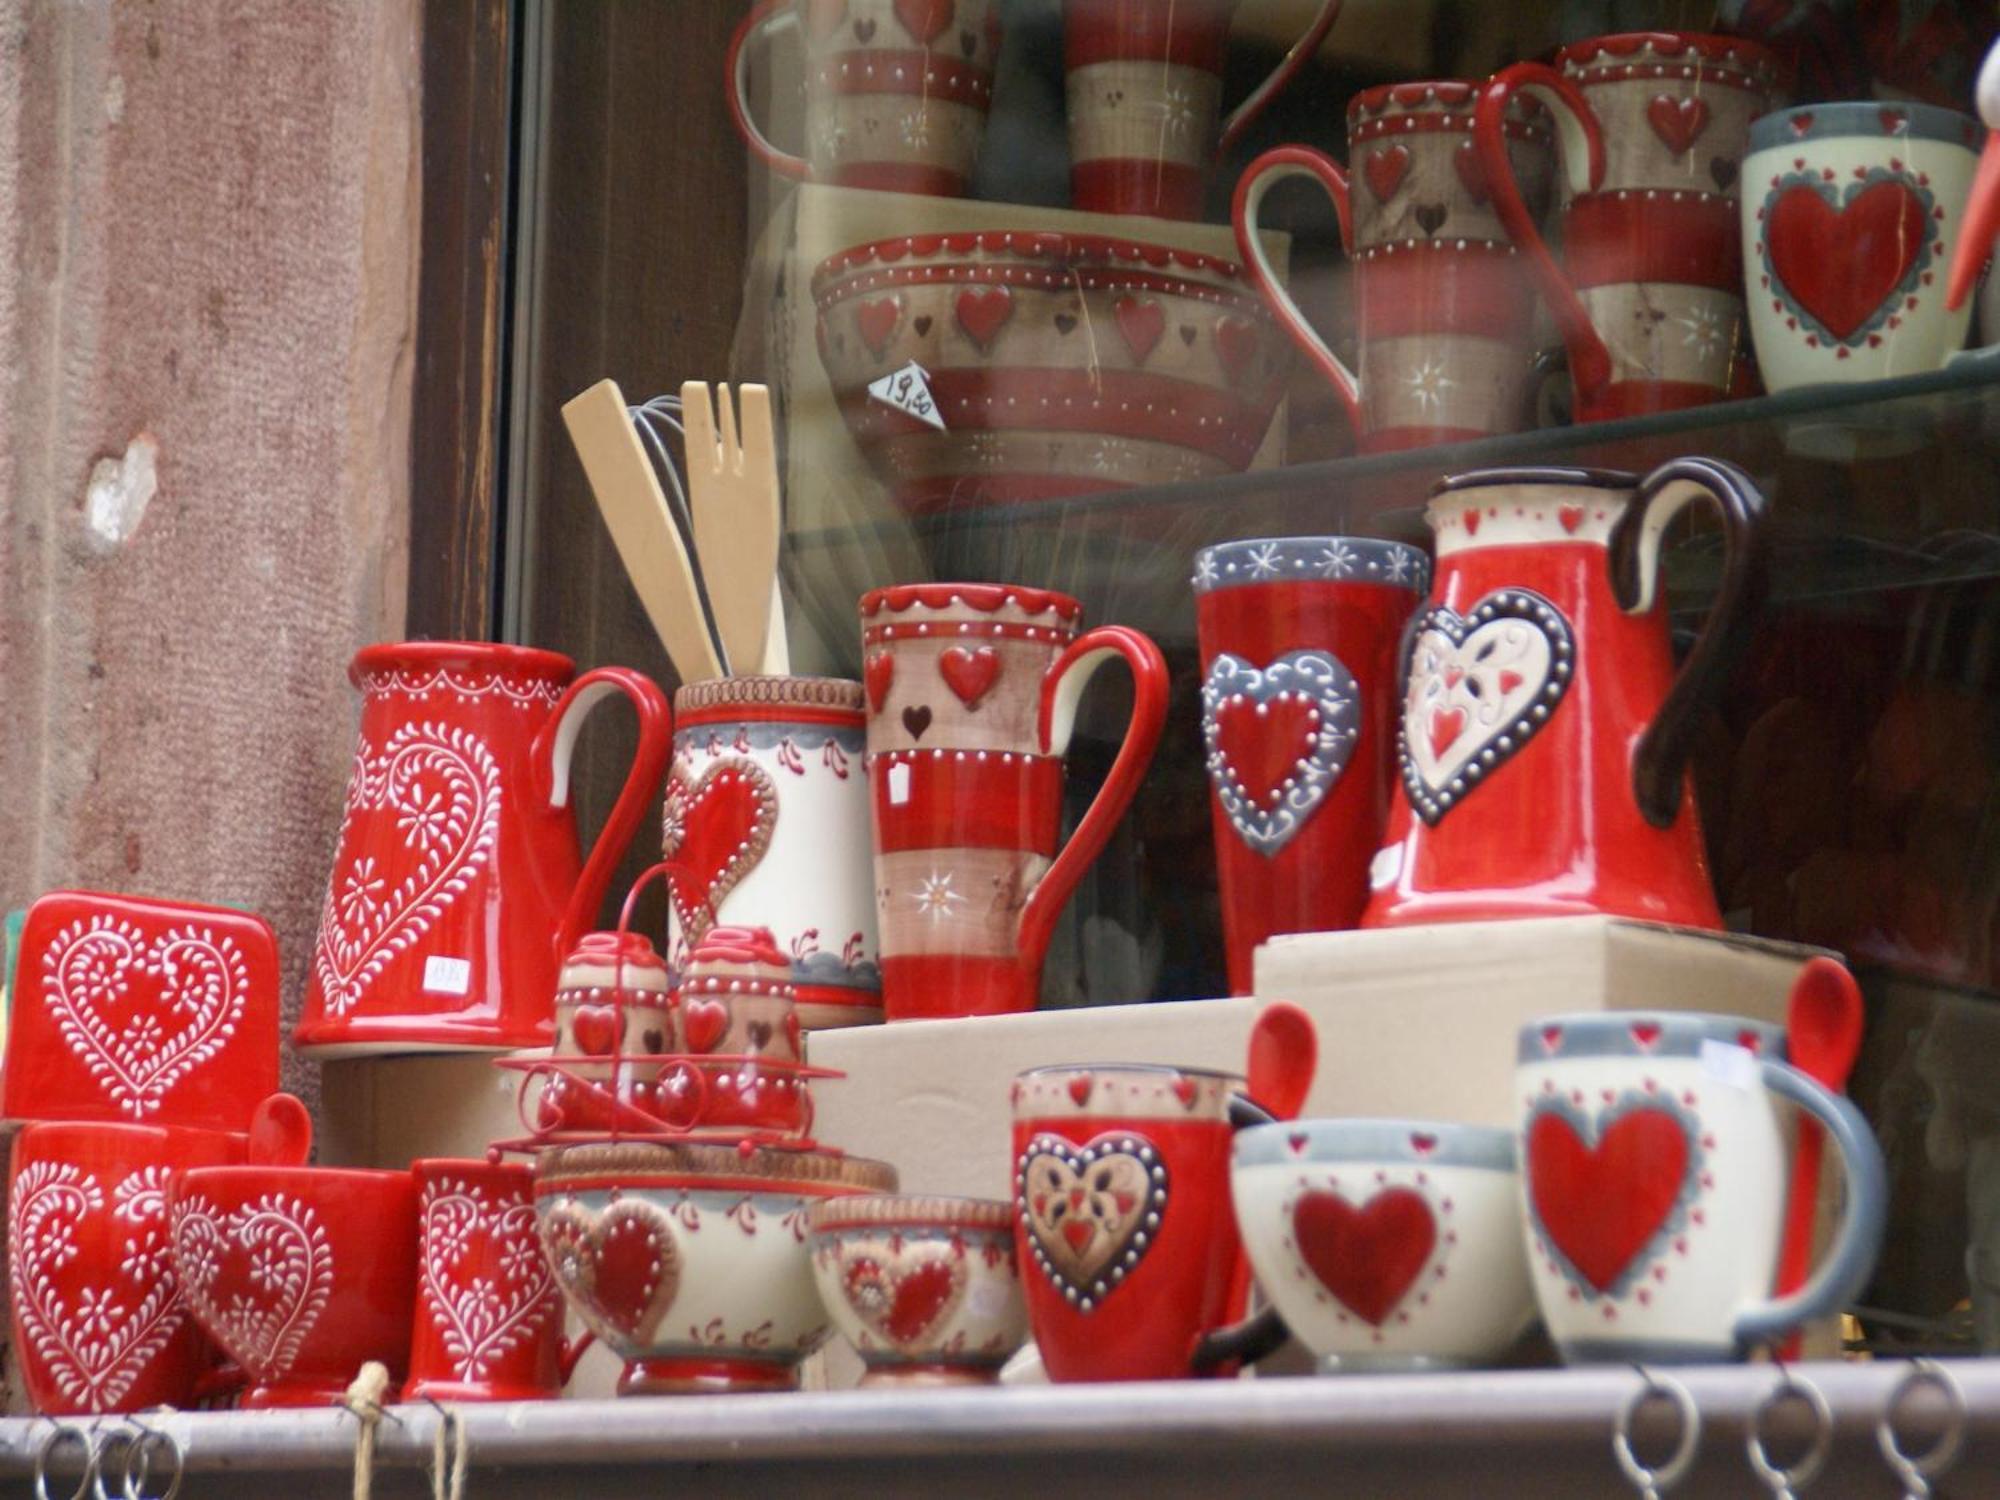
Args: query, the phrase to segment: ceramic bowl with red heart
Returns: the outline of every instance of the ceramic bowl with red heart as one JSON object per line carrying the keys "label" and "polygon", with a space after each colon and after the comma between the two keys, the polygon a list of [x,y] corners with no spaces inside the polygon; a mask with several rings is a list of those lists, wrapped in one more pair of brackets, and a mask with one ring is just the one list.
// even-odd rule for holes
{"label": "ceramic bowl with red heart", "polygon": [[850,431],[907,512],[1027,501],[1213,477],[1246,469],[1266,436],[1289,365],[1289,347],[1238,262],[1121,237],[1020,230],[907,235],[856,246],[823,260],[813,280],[820,356]]}
{"label": "ceramic bowl with red heart", "polygon": [[538,1229],[559,1285],[580,1319],[626,1363],[620,1394],[665,1394],[794,1389],[799,1362],[832,1331],[816,1292],[808,1240],[808,1210],[821,1199],[894,1190],[896,1175],[887,1163],[848,1157],[826,1148],[784,1148],[672,1142],[605,1142],[563,1146],[539,1152],[534,1172]]}
{"label": "ceramic bowl with red heart", "polygon": [[246,1408],[338,1405],[363,1362],[380,1361],[399,1384],[407,1368],[416,1288],[417,1188],[412,1173],[312,1167],[226,1166],[192,1168],[175,1174],[170,1194],[173,1263],[189,1309],[204,1332],[247,1372],[252,1384],[240,1403]]}
{"label": "ceramic bowl with red heart", "polygon": [[1000,1367],[1027,1337],[1026,1311],[1018,1272],[1011,1203],[958,1197],[884,1195],[847,1197],[816,1205],[810,1215],[813,1268],[824,1308],[867,1365],[862,1386],[989,1384],[997,1380]]}
{"label": "ceramic bowl with red heart", "polygon": [[1236,1135],[1231,1187],[1237,1219],[1259,1285],[1292,1332],[1331,1371],[1399,1370],[1480,1366],[1498,1361],[1534,1320],[1535,1301],[1527,1264],[1513,1133],[1505,1129],[1382,1119],[1313,1119],[1251,1127]]}

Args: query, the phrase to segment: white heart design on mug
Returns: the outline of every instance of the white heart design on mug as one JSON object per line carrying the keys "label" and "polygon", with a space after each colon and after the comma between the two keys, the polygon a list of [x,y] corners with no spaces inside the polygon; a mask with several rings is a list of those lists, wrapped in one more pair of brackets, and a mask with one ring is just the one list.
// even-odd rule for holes
{"label": "white heart design on mug", "polygon": [[[501,1206],[476,1184],[438,1178],[424,1182],[419,1225],[421,1301],[458,1369],[457,1378],[468,1381],[484,1380],[491,1364],[538,1333],[554,1310],[552,1275],[540,1244],[533,1204],[518,1201]],[[456,1269],[475,1240],[500,1245],[498,1274],[460,1280]]]}
{"label": "white heart design on mug", "polygon": [[212,1057],[229,1041],[242,1017],[249,980],[245,957],[232,939],[196,925],[175,927],[150,940],[135,923],[100,913],[68,924],[43,953],[43,1004],[55,1020],[65,1044],[122,1113],[136,1120],[157,1112],[173,1087]]}
{"label": "white heart design on mug", "polygon": [[[277,1383],[287,1374],[331,1297],[334,1275],[331,1249],[324,1226],[310,1205],[282,1194],[266,1194],[227,1213],[198,1193],[179,1198],[174,1208],[173,1245],[185,1296],[216,1341],[261,1383]],[[247,1294],[234,1293],[228,1306],[218,1305],[213,1292],[226,1257],[248,1257]]]}
{"label": "white heart design on mug", "polygon": [[[334,871],[343,873],[326,893],[314,955],[314,972],[330,1015],[340,1017],[356,1006],[385,967],[419,940],[492,857],[499,826],[502,797],[498,762],[480,737],[436,723],[418,722],[401,725],[380,750],[362,749],[350,782]],[[348,850],[357,828],[378,817],[392,817],[411,863],[400,880],[369,856],[353,859]]]}

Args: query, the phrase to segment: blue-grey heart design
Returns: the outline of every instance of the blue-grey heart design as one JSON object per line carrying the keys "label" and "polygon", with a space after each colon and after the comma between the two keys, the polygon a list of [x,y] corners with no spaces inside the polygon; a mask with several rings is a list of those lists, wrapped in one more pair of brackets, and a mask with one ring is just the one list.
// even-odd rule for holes
{"label": "blue-grey heart design", "polygon": [[[1288,652],[1261,669],[1233,653],[1219,653],[1209,668],[1203,687],[1203,729],[1207,769],[1214,792],[1236,834],[1250,847],[1268,858],[1276,855],[1304,826],[1346,769],[1362,724],[1359,691],[1351,671],[1336,657],[1320,649]],[[1243,764],[1243,738],[1264,726],[1295,737],[1296,750],[1277,776]],[[1273,718],[1276,708],[1288,709],[1288,725]],[[1290,746],[1271,746],[1280,755]]]}

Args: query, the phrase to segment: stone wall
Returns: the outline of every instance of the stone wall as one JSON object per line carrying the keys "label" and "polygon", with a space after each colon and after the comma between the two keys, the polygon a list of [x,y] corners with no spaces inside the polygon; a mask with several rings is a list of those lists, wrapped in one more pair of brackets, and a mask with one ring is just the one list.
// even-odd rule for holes
{"label": "stone wall", "polygon": [[409,394],[414,347],[419,185],[420,0],[0,0],[0,906],[19,906],[51,886],[82,886],[243,904],[265,915],[280,933],[288,1020],[295,1016],[352,749],[355,706],[343,669],[356,645],[400,633],[406,584]]}

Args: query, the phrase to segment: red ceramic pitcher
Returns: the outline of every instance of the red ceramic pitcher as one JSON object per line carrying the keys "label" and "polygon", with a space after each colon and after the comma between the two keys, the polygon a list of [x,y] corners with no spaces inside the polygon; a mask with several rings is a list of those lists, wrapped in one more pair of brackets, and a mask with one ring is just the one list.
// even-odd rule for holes
{"label": "red ceramic pitcher", "polygon": [[[1764,498],[1741,470],[1716,460],[1683,457],[1645,476],[1580,469],[1489,470],[1447,478],[1434,489],[1427,516],[1437,542],[1432,602],[1414,617],[1404,647],[1398,789],[1387,842],[1374,859],[1365,927],[1452,920],[1603,913],[1711,929],[1721,927],[1685,769],[1701,719],[1744,641],[1764,588]],[[1686,660],[1676,673],[1658,581],[1661,535],[1679,512],[1707,500],[1722,517],[1723,567],[1717,598]]]}
{"label": "red ceramic pitcher", "polygon": [[[408,643],[371,646],[355,656],[349,677],[364,695],[357,759],[294,1046],[322,1054],[547,1046],[554,1040],[553,1001],[559,959],[594,921],[613,870],[661,785],[671,742],[670,711],[661,689],[635,671],[607,666],[574,678],[574,663],[557,653],[496,644]],[[586,864],[581,857],[568,783],[575,740],[592,707],[621,692],[638,714],[638,748],[625,783]]]}

